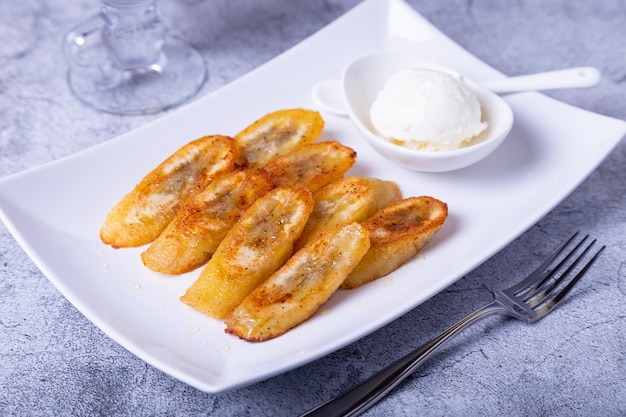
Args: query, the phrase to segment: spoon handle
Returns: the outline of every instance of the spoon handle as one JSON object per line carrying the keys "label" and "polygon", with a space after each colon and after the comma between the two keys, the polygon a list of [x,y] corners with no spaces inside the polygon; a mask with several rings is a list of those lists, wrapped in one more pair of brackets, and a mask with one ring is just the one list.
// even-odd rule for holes
{"label": "spoon handle", "polygon": [[543,90],[571,88],[591,87],[597,85],[601,77],[599,70],[592,67],[578,67],[567,69],[533,74],[487,81],[480,83],[486,88],[496,93],[505,93],[535,90]]}

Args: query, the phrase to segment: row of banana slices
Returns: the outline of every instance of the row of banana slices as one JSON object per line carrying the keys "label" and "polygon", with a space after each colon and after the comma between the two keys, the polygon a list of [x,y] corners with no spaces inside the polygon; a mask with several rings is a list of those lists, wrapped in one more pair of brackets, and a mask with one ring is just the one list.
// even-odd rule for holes
{"label": "row of banana slices", "polygon": [[281,335],[310,317],[340,288],[355,288],[390,273],[415,256],[440,228],[447,216],[447,205],[431,196],[403,198],[396,183],[379,179],[344,175],[356,163],[356,151],[335,141],[315,141],[322,133],[324,122],[318,112],[304,109],[286,109],[271,113],[258,120],[233,137],[218,135],[202,137],[183,146],[142,179],[109,213],[100,231],[101,241],[116,248],[149,245],[141,254],[144,265],[157,272],[178,275],[204,266],[198,277],[181,298],[182,302],[212,317],[226,321],[226,331],[249,341],[264,341]]}

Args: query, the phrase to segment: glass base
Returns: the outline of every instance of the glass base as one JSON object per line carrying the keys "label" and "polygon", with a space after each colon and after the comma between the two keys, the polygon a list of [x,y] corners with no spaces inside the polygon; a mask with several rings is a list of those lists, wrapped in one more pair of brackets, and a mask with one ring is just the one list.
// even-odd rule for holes
{"label": "glass base", "polygon": [[[70,68],[68,72],[68,83],[73,93],[80,101],[97,110],[116,114],[135,115],[156,113],[176,106],[185,102],[195,95],[206,81],[207,75],[203,59],[195,49],[179,39],[168,37],[164,40],[160,61],[150,66],[121,71],[114,82],[104,85],[82,77]],[[104,48],[100,43],[99,47]]]}

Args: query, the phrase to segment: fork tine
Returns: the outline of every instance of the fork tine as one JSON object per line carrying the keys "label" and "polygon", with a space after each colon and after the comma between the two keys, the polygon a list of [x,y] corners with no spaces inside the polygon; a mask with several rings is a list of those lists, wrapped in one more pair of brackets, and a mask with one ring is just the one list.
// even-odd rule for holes
{"label": "fork tine", "polygon": [[560,246],[540,265],[525,279],[513,286],[503,291],[504,292],[510,294],[518,294],[522,290],[526,288],[531,288],[535,284],[542,281],[541,277],[542,275],[548,267],[581,232],[577,231],[564,243]]}
{"label": "fork tine", "polygon": [[[568,254],[564,256],[562,260],[551,270],[547,271],[546,276],[541,279],[535,284],[526,289],[519,291],[516,295],[524,297],[523,301],[526,302],[534,296],[540,288],[544,286],[548,282],[555,276],[557,272],[561,270],[589,237],[589,235],[585,235],[582,239]],[[565,277],[580,259],[570,266],[570,270],[560,276],[562,277],[556,280],[549,289],[543,292],[549,292],[561,283]],[[568,246],[567,243],[562,249],[559,254]],[[571,239],[567,242],[571,244]],[[585,250],[588,251],[589,247]]]}
{"label": "fork tine", "polygon": [[567,285],[560,290],[554,291],[560,282],[572,272],[587,254],[596,241],[597,240],[593,240],[562,275],[559,279],[559,283],[551,284],[550,288],[538,295],[538,298],[532,301],[531,305],[539,315],[544,315],[557,305],[574,287],[598,258],[605,248],[604,245],[594,254]]}
{"label": "fork tine", "polygon": [[[554,276],[564,268],[566,264],[579,249],[589,236],[587,235],[570,251],[548,275],[543,281],[532,288],[524,298],[523,302],[528,303],[532,308],[538,304],[561,284],[580,262],[597,240],[592,241],[557,279],[554,279],[549,286],[543,288]],[[537,293],[541,288],[542,290],[538,295]]]}

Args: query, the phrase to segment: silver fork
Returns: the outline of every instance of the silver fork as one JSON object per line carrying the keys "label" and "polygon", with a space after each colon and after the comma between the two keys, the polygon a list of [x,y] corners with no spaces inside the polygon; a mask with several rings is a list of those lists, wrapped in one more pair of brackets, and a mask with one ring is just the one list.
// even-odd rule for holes
{"label": "silver fork", "polygon": [[[577,232],[526,278],[517,284],[505,290],[494,291],[494,300],[468,315],[427,343],[398,360],[355,387],[301,415],[306,416],[357,416],[376,403],[412,373],[428,358],[461,331],[484,318],[494,315],[507,315],[531,323],[538,321],[552,311],[571,290],[593,264],[605,247],[603,246],[593,254],[589,253],[596,240],[584,246],[589,237],[588,235],[579,240]],[[580,263],[586,258],[586,263]]]}

